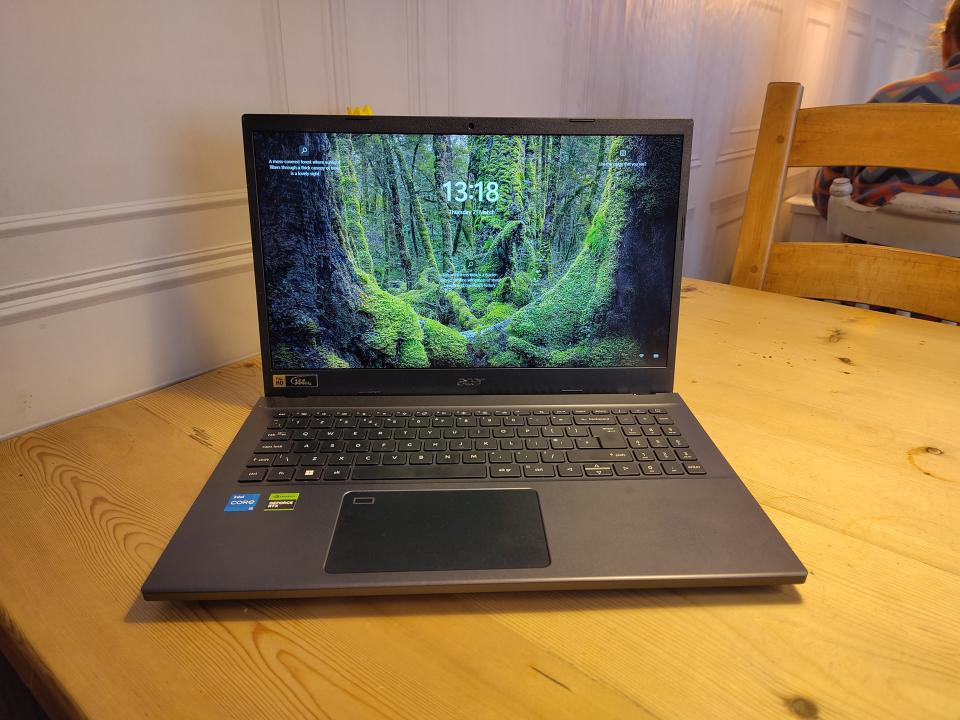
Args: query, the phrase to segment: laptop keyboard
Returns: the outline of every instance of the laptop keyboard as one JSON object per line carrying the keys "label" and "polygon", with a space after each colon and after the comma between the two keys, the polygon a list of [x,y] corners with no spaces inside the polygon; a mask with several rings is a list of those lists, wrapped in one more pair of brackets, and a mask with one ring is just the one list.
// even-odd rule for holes
{"label": "laptop keyboard", "polygon": [[377,410],[298,409],[275,412],[239,479],[240,483],[327,482],[413,480],[517,480],[544,479],[565,480],[657,476],[703,475],[707,473],[665,408],[621,408],[580,409],[404,409]]}

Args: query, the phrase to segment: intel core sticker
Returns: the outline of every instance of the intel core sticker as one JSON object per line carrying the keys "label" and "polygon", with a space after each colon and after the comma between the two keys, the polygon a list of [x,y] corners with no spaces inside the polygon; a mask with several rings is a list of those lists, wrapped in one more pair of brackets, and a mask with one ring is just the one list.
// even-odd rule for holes
{"label": "intel core sticker", "polygon": [[299,492],[285,492],[283,493],[272,493],[268,496],[268,500],[264,510],[267,511],[280,511],[293,510],[296,504],[300,494]]}
{"label": "intel core sticker", "polygon": [[258,503],[260,495],[260,493],[243,493],[239,494],[234,494],[230,496],[224,509],[227,512],[236,512],[253,511]]}

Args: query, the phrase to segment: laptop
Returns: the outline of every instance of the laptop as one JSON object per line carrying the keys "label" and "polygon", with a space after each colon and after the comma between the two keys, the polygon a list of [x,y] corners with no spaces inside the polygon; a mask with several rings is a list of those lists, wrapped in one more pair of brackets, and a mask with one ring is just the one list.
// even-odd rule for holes
{"label": "laptop", "polygon": [[142,586],[146,600],[251,598],[598,588],[651,588],[802,583],[807,571],[673,388],[692,121],[246,115],[243,128],[265,396],[258,401]]}

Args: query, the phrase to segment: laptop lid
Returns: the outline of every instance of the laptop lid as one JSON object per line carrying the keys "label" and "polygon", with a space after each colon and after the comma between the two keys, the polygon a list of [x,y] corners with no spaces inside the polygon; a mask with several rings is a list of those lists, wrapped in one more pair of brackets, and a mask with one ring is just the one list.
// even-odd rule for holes
{"label": "laptop lid", "polygon": [[672,391],[692,127],[692,120],[593,120],[336,116],[244,115],[243,128],[265,390],[267,395],[393,394],[650,393]]}

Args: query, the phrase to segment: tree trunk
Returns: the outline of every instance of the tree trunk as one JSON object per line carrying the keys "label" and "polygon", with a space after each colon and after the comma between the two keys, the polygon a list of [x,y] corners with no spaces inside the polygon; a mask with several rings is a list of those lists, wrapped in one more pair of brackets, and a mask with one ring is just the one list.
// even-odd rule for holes
{"label": "tree trunk", "polygon": [[383,171],[389,195],[390,213],[393,234],[400,261],[400,266],[404,274],[407,284],[407,289],[413,289],[415,282],[412,261],[403,231],[399,192],[397,183],[393,152],[389,144],[389,138],[381,135],[379,139],[383,156]]}
{"label": "tree trunk", "polygon": [[538,245],[538,269],[541,278],[549,277],[552,267],[552,243],[554,216],[558,182],[559,178],[562,138],[558,136],[549,137],[549,146],[546,151],[545,188],[544,215]]}
{"label": "tree trunk", "polygon": [[[328,367],[330,352],[344,361],[359,362],[363,335],[366,330],[365,320],[360,313],[362,286],[343,242],[343,232],[336,212],[338,187],[332,174],[325,172],[316,177],[294,177],[287,171],[269,169],[269,160],[292,157],[292,148],[288,135],[263,133],[255,145],[264,269],[266,280],[270,342],[274,367],[280,369]],[[324,161],[334,158],[331,140],[327,134],[305,134],[300,144],[308,146],[310,159]]]}
{"label": "tree trunk", "polygon": [[344,134],[335,137],[337,151],[340,161],[340,187],[343,197],[343,210],[347,235],[356,263],[360,269],[368,273],[373,273],[373,263],[366,235],[361,208],[358,179],[353,160],[353,145],[350,135]]}
{"label": "tree trunk", "polygon": [[443,183],[451,178],[451,153],[449,139],[443,135],[434,135],[433,140],[435,188],[437,193],[438,203],[438,213],[441,230],[441,272],[452,272],[454,268],[452,258],[454,252],[449,209],[446,195],[442,187]]}
{"label": "tree trunk", "polygon": [[601,195],[605,176],[603,164],[607,154],[607,146],[606,137],[600,135],[599,140],[598,156],[596,162],[596,170],[594,175],[590,197],[584,208],[584,217],[586,226],[588,227],[596,211],[596,205]]}
{"label": "tree trunk", "polygon": [[416,236],[419,240],[424,254],[424,268],[438,270],[429,231],[423,211],[422,204],[416,192],[411,171],[403,160],[399,147],[394,139],[388,136],[387,141],[392,148],[401,177],[408,195],[412,211],[412,223]]}

